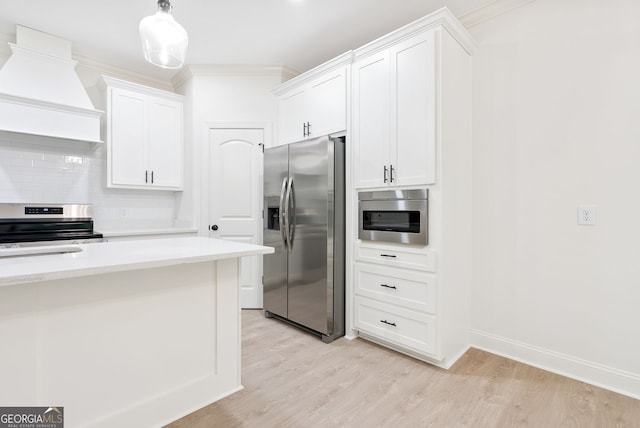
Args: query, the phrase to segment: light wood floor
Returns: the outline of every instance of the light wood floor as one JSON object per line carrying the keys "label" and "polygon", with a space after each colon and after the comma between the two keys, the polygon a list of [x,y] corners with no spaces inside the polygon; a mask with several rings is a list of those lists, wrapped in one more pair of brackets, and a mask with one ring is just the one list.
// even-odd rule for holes
{"label": "light wood floor", "polygon": [[243,311],[242,381],[245,389],[170,424],[169,428],[252,427],[392,427],[396,428],[415,427],[574,427],[578,428],[640,427],[640,401],[471,348],[448,372],[359,339],[351,341],[342,338],[330,344],[325,344],[317,338],[276,320],[264,318],[261,311]]}

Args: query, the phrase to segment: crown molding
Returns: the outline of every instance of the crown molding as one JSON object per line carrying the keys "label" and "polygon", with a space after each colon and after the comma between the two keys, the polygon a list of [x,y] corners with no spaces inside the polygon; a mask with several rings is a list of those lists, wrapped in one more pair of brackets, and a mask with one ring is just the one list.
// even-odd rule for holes
{"label": "crown molding", "polygon": [[374,54],[390,47],[398,42],[409,38],[419,33],[440,27],[444,28],[460,45],[465,51],[471,54],[477,49],[477,45],[467,30],[455,17],[448,8],[444,7],[437,10],[432,13],[410,23],[353,51],[355,60]]}
{"label": "crown molding", "polygon": [[536,0],[495,0],[480,8],[461,16],[457,19],[467,28],[469,28],[494,18],[498,16],[525,5],[531,3]]}
{"label": "crown molding", "polygon": [[285,66],[273,65],[212,64],[188,64],[181,69],[171,80],[174,87],[177,88],[181,86],[189,80],[197,76],[278,76],[281,81],[287,80],[299,74],[299,73]]}
{"label": "crown molding", "polygon": [[350,65],[353,60],[353,51],[350,50],[308,71],[290,78],[276,88],[272,91],[276,96],[286,92],[290,89],[312,80],[325,73],[338,67]]}
{"label": "crown molding", "polygon": [[148,75],[140,73],[124,68],[112,65],[74,52],[71,57],[77,61],[78,61],[78,66],[86,67],[94,70],[100,75],[109,75],[141,84],[173,92],[174,88],[169,81],[158,78],[151,77]]}

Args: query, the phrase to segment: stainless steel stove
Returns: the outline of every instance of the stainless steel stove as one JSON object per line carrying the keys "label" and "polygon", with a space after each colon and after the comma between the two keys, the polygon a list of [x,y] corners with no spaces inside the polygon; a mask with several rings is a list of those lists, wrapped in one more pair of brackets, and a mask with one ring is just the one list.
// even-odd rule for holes
{"label": "stainless steel stove", "polygon": [[64,204],[59,205],[53,204],[26,204],[0,203],[0,248],[8,248],[28,246],[56,245],[65,244],[79,244],[103,241],[103,235],[93,230],[92,205]]}

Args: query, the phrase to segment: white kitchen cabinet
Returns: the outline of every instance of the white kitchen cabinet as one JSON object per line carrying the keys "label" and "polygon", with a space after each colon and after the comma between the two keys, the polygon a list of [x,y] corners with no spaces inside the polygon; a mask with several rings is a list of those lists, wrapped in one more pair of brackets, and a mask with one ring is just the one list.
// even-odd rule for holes
{"label": "white kitchen cabinet", "polygon": [[[354,234],[347,264],[352,266],[352,327],[356,335],[444,368],[449,368],[469,347],[469,296],[471,271],[471,56],[474,46],[466,30],[447,10],[441,10],[354,51],[355,60],[352,69],[352,102],[351,129],[353,178],[350,204],[353,208],[350,229]],[[429,244],[425,246],[358,240],[357,195],[360,189],[388,189],[392,186],[402,188],[427,188],[429,192],[428,219]]]}
{"label": "white kitchen cabinet", "polygon": [[393,246],[379,242],[375,243],[370,241],[357,241],[355,247],[355,255],[356,259],[371,263],[379,264],[395,268],[404,268],[434,272],[436,271],[436,255],[434,251],[421,246],[405,246],[395,245]]}
{"label": "white kitchen cabinet", "polygon": [[346,130],[347,110],[347,69],[352,57],[349,52],[291,80],[281,85],[273,91],[278,99],[279,135],[277,144],[286,144],[302,140],[321,136]]}
{"label": "white kitchen cabinet", "polygon": [[443,360],[440,350],[440,334],[437,328],[439,307],[438,300],[438,278],[435,272],[435,253],[423,247],[411,246],[375,244],[365,241],[356,243],[356,262],[354,266],[354,327],[360,336],[431,362]]}
{"label": "white kitchen cabinet", "polygon": [[138,189],[165,190],[182,190],[183,176],[183,96],[111,78],[103,77],[106,102],[107,187]]}
{"label": "white kitchen cabinet", "polygon": [[390,73],[389,64],[389,50],[384,51],[356,62],[352,67],[353,102],[352,133],[355,151],[354,156],[356,174],[356,187],[362,188],[383,186],[388,182],[390,143],[389,139],[390,131],[390,98],[389,77]]}
{"label": "white kitchen cabinet", "polygon": [[361,188],[396,186],[427,185],[435,182],[436,96],[436,73],[437,61],[435,45],[439,30],[433,29],[419,34],[356,61],[352,66],[353,80],[353,136],[356,154],[356,187]]}
{"label": "white kitchen cabinet", "polygon": [[359,295],[419,311],[432,314],[436,314],[436,275],[407,269],[401,269],[366,263],[357,263],[355,269],[355,277],[356,293]]}

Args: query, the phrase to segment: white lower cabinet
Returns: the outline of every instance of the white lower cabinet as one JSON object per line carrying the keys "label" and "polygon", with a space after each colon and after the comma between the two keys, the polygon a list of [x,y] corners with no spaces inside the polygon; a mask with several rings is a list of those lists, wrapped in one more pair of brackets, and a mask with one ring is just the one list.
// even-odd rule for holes
{"label": "white lower cabinet", "polygon": [[[460,242],[461,247],[455,254],[447,252],[448,246],[443,249],[444,254],[451,256],[446,258],[434,249],[425,247],[364,241],[357,240],[354,246],[355,262],[353,272],[353,328],[358,336],[438,366],[448,369],[468,348],[469,323],[468,296],[470,258],[468,240]],[[432,205],[436,207],[440,204],[435,197]],[[439,222],[432,222],[433,228],[440,227]],[[443,247],[436,242],[435,247]],[[441,241],[437,236],[434,241]]]}
{"label": "white lower cabinet", "polygon": [[356,293],[359,295],[416,310],[436,314],[436,275],[405,269],[399,269],[357,262],[355,272],[355,283],[357,287]]}
{"label": "white lower cabinet", "polygon": [[434,251],[421,248],[422,249],[392,247],[387,245],[365,244],[357,244],[355,247],[356,258],[368,262],[382,264],[389,266],[423,270],[434,272],[436,264],[436,257]]}
{"label": "white lower cabinet", "polygon": [[439,332],[437,328],[438,312],[438,287],[434,252],[423,248],[416,248],[358,242],[355,247],[356,261],[354,271],[354,327],[360,336],[393,348],[419,358],[438,364],[442,358],[439,347]]}
{"label": "white lower cabinet", "polygon": [[436,348],[437,344],[436,335],[436,318],[431,315],[370,299],[357,295],[355,302],[355,308],[354,313],[357,327],[365,335],[369,333],[379,338],[408,348],[408,350],[433,356],[437,355]]}

